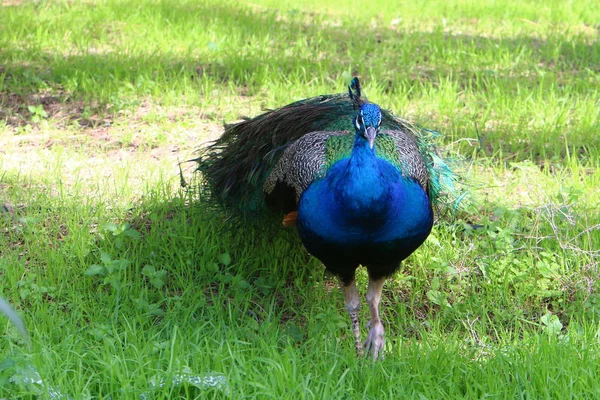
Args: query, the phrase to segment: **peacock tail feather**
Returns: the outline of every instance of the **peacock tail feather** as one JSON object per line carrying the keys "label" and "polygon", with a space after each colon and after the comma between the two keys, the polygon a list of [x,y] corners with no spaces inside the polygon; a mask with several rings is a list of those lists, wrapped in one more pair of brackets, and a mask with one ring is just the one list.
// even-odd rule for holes
{"label": "peacock tail feather", "polygon": [[293,142],[309,132],[327,130],[331,131],[352,129],[352,121],[348,116],[354,112],[354,103],[344,94],[313,97],[274,110],[268,111],[254,118],[236,124],[226,125],[224,134],[201,152],[198,167],[215,197],[226,204],[234,206],[243,211],[260,211],[264,206],[262,187],[271,170],[285,149]]}
{"label": "peacock tail feather", "polygon": [[[324,176],[331,165],[351,154],[354,138],[354,128],[353,119],[361,105],[369,102],[362,94],[358,79],[354,78],[350,84],[348,94],[323,95],[301,100],[235,124],[226,125],[223,135],[202,150],[198,159],[198,167],[212,196],[227,206],[245,213],[263,212],[267,207],[286,212],[294,209],[299,195],[314,179]],[[382,110],[381,132],[376,141],[377,154],[399,168],[402,173],[417,180],[426,191],[434,205],[447,195],[456,196],[454,186],[455,176],[448,164],[439,156],[436,144],[437,132],[419,127],[393,115],[388,111]],[[281,181],[287,184],[280,188]]]}

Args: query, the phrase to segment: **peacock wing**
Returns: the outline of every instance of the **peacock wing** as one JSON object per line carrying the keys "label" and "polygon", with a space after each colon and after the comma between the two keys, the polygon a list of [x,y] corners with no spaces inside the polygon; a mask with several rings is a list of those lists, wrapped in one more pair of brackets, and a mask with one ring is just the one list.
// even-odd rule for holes
{"label": "peacock wing", "polygon": [[318,131],[307,134],[288,145],[268,176],[263,187],[267,206],[274,211],[281,211],[288,213],[297,209],[297,205],[301,194],[314,180],[325,175],[327,168],[338,159],[350,156],[352,150],[353,136],[349,131]]}
{"label": "peacock wing", "polygon": [[426,162],[422,153],[420,152],[417,139],[412,132],[402,129],[396,130],[387,130],[381,131],[376,142],[376,150],[378,157],[388,160],[392,164],[398,167],[403,176],[413,179],[418,182],[426,192],[429,188],[429,177]]}

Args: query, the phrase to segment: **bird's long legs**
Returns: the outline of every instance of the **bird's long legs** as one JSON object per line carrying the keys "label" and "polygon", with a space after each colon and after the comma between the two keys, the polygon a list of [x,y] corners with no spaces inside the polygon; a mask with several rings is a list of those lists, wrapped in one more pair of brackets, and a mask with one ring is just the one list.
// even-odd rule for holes
{"label": "bird's long legs", "polygon": [[370,329],[368,336],[364,343],[364,347],[367,352],[371,352],[375,361],[380,357],[383,358],[384,336],[384,328],[379,316],[379,305],[385,278],[374,279],[370,277],[367,291],[366,298],[371,314],[371,319],[369,323]]}
{"label": "bird's long legs", "polygon": [[340,280],[340,286],[344,296],[345,304],[349,314],[352,323],[352,327],[355,343],[355,348],[358,354],[362,356],[363,352],[360,334],[358,315],[360,307],[360,299],[354,278],[350,283],[346,284]]}

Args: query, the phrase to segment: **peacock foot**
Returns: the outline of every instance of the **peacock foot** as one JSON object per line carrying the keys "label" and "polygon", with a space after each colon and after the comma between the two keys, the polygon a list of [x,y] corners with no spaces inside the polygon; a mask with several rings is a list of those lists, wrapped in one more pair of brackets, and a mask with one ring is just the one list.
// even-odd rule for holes
{"label": "peacock foot", "polygon": [[364,343],[364,348],[366,353],[371,353],[374,361],[378,360],[379,358],[384,359],[384,346],[385,342],[384,335],[384,329],[383,325],[379,322],[371,326],[368,336]]}

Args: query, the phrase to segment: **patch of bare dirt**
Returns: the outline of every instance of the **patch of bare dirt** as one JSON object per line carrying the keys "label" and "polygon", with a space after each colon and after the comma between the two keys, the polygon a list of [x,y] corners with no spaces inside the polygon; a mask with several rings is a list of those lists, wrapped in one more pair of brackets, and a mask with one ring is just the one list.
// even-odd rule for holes
{"label": "patch of bare dirt", "polygon": [[6,7],[11,6],[18,6],[26,2],[24,1],[26,0],[2,0],[4,1],[0,1],[0,6]]}
{"label": "patch of bare dirt", "polygon": [[110,123],[110,117],[100,115],[101,107],[97,104],[86,104],[82,101],[76,101],[70,100],[66,94],[47,91],[28,95],[23,95],[12,93],[0,92],[0,120],[4,120],[7,125],[17,127],[25,126],[34,122],[35,112],[30,110],[30,106],[41,106],[46,115],[41,119],[51,119],[54,123],[64,126],[77,122],[81,127],[95,127],[104,124]]}
{"label": "patch of bare dirt", "polygon": [[[138,109],[116,115],[113,120],[86,126],[62,121],[79,112],[80,106],[73,103],[65,103],[53,96],[40,96],[35,99],[48,112],[48,117],[40,123],[31,123],[25,126],[6,124],[4,128],[0,128],[0,170],[25,177],[45,176],[43,182],[58,182],[69,187],[78,187],[91,195],[99,190],[100,181],[128,180],[126,186],[134,188],[133,192],[140,192],[153,180],[166,178],[176,187],[179,183],[179,163],[196,157],[196,150],[208,141],[216,139],[222,133],[222,125],[208,119],[196,107],[180,107],[166,108],[146,103]],[[15,107],[21,107],[24,99],[16,94],[3,97],[5,103],[10,102]],[[191,179],[195,168],[194,163],[184,163],[181,167],[187,180]]]}

